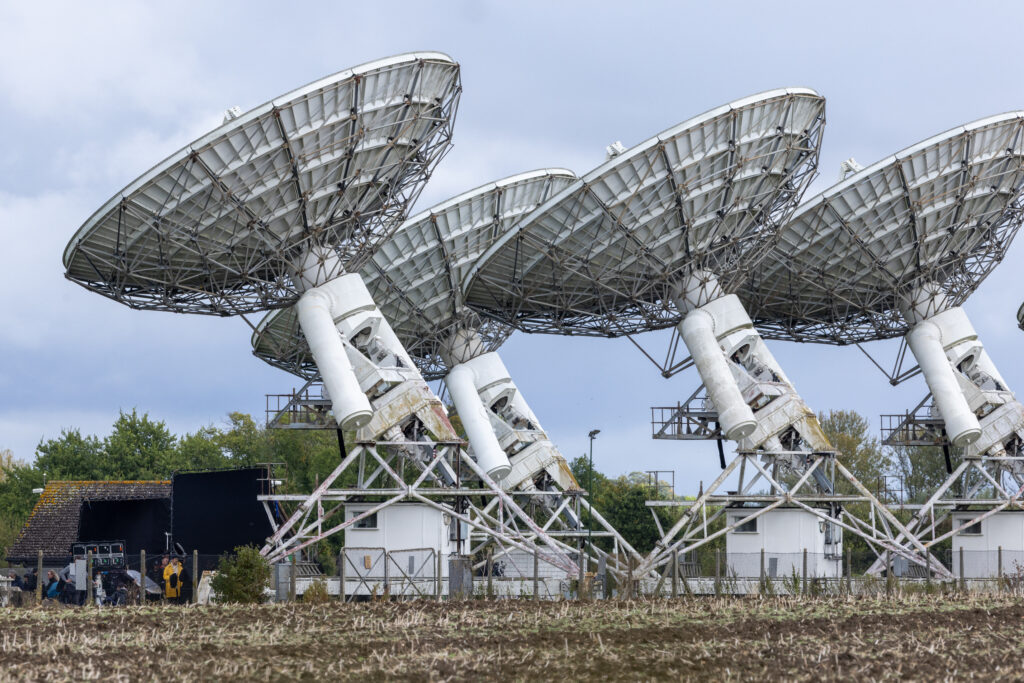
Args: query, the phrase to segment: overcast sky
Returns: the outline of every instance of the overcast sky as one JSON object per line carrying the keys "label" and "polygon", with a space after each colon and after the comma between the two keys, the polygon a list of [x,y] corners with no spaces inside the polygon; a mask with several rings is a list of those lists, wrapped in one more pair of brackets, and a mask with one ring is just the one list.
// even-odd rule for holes
{"label": "overcast sky", "polygon": [[[748,94],[786,86],[811,86],[827,98],[827,122],[816,191],[835,182],[840,161],[852,156],[865,165],[939,132],[979,118],[1024,107],[1019,35],[1024,6],[1013,3],[802,3],[396,2],[356,3],[31,3],[0,0],[0,297],[0,445],[31,461],[38,442],[70,427],[105,435],[120,409],[145,411],[180,433],[223,421],[235,409],[263,418],[264,394],[284,392],[301,383],[251,356],[248,326],[242,321],[131,310],[65,281],[60,257],[69,238],[93,211],[146,169],[219,123],[226,108],[248,109],[313,79],[374,59],[415,50],[443,50],[461,63],[464,90],[455,126],[454,146],[422,195],[417,210],[502,176],[553,165],[584,174],[604,159],[604,146],[619,139],[628,147],[698,113]],[[713,443],[656,442],[650,439],[650,407],[683,401],[700,382],[693,370],[666,381],[628,341],[514,335],[501,354],[541,421],[568,458],[586,451],[588,430],[601,428],[593,455],[602,471],[675,470],[678,492],[692,492],[716,475],[717,457]],[[814,410],[852,408],[866,416],[877,432],[878,415],[913,407],[927,390],[919,377],[894,389],[857,349],[774,343],[770,348]],[[1010,386],[1024,386],[1023,338],[1013,316],[1024,295],[1019,275],[1024,249],[1020,241],[965,307]],[[895,344],[870,344],[869,350],[891,363]],[[647,343],[661,349],[664,334]]]}

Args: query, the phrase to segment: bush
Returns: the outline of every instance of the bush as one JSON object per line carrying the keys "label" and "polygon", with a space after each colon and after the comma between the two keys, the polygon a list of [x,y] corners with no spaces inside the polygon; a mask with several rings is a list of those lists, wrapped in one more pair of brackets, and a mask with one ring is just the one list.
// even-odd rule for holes
{"label": "bush", "polygon": [[240,546],[235,549],[235,554],[222,556],[219,561],[217,573],[211,583],[211,587],[216,594],[216,601],[224,603],[255,604],[266,602],[264,592],[270,585],[271,569],[266,560],[254,546]]}
{"label": "bush", "polygon": [[327,586],[325,580],[315,580],[307,587],[302,596],[302,602],[310,604],[320,604],[327,603],[330,599]]}

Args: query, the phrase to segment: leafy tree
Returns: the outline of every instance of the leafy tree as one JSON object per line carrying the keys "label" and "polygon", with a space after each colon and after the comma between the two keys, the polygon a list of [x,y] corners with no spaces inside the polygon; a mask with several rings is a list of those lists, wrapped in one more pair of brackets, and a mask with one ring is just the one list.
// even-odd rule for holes
{"label": "leafy tree", "polygon": [[[924,447],[902,446],[892,448],[894,474],[899,477],[904,501],[911,503],[923,503],[943,484],[949,475],[946,468],[945,458],[941,448],[932,446]],[[960,455],[954,452],[951,456],[951,463],[954,468],[960,463]]]}
{"label": "leafy tree", "polygon": [[193,470],[220,469],[230,466],[231,461],[220,445],[222,432],[215,427],[207,426],[180,438],[169,464],[171,470],[175,472]]}
{"label": "leafy tree", "polygon": [[219,561],[217,573],[211,583],[211,587],[216,594],[216,601],[222,603],[259,604],[265,601],[264,591],[270,587],[271,569],[266,559],[260,554],[258,549],[252,546],[241,546],[236,548],[234,554],[222,556]]}
{"label": "leafy tree", "polygon": [[[662,491],[652,488],[648,483],[646,473],[636,472],[610,479],[594,469],[593,484],[589,499],[594,508],[621,534],[626,541],[641,553],[649,552],[661,538],[650,507],[646,506],[646,501],[666,497]],[[570,467],[580,486],[587,487],[591,480],[590,464],[586,456],[579,456],[570,463]],[[667,521],[670,525],[678,515],[660,508],[655,510],[664,525]],[[592,524],[588,516],[584,515],[584,524]],[[601,545],[610,549],[610,542],[602,541]]]}
{"label": "leafy tree", "polygon": [[156,479],[168,476],[171,472],[171,464],[175,461],[174,452],[177,444],[175,438],[168,430],[164,422],[151,420],[147,413],[140,416],[134,408],[130,413],[121,412],[114,424],[113,431],[105,440],[103,446],[105,467],[102,478],[117,479]]}
{"label": "leafy tree", "polygon": [[43,441],[37,446],[35,468],[45,473],[51,479],[86,480],[107,479],[104,445],[96,436],[82,436],[78,429],[63,429],[60,438]]}
{"label": "leafy tree", "polygon": [[0,464],[0,517],[0,564],[4,561],[8,550],[15,541],[35,502],[35,497],[32,493],[32,489],[42,486],[43,476],[39,470],[11,458]]}
{"label": "leafy tree", "polygon": [[12,468],[16,463],[13,452],[9,449],[2,449],[0,452],[0,483],[3,483],[6,477],[6,471]]}
{"label": "leafy tree", "polygon": [[265,428],[256,424],[255,420],[248,414],[237,412],[233,412],[228,415],[228,429],[221,431],[215,436],[215,441],[232,466],[243,466],[269,462],[275,459],[273,451],[272,440]]}
{"label": "leafy tree", "polygon": [[[842,464],[868,488],[873,491],[885,491],[885,477],[892,475],[893,461],[889,452],[883,448],[876,437],[870,436],[868,421],[853,410],[833,410],[819,416],[821,427],[830,441],[839,453]],[[837,481],[837,491],[849,493],[853,488],[842,481]]]}

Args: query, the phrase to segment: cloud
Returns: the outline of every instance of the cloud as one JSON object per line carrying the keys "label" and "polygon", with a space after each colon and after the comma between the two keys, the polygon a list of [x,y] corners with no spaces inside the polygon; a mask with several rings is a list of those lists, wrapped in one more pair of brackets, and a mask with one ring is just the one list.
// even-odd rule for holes
{"label": "cloud", "polygon": [[194,79],[202,71],[196,44],[192,43],[182,14],[161,12],[160,6],[129,2],[109,2],[100,7],[80,2],[5,3],[0,13],[0,101],[7,101],[12,108],[32,118],[56,122],[95,117],[111,110],[127,110],[163,117],[180,110],[184,104],[197,98],[210,81]]}

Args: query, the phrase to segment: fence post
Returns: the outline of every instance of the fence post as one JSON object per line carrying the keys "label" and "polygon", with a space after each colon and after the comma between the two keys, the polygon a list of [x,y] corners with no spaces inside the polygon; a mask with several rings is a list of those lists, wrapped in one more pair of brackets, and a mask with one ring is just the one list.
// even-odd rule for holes
{"label": "fence post", "polygon": [[720,596],[721,590],[720,582],[721,576],[721,550],[716,548],[715,555],[715,573],[714,592],[716,596]]}
{"label": "fence post", "polygon": [[1001,545],[998,548],[998,555],[997,559],[998,567],[998,592],[1002,594],[1003,588],[1003,549]]}
{"label": "fence post", "polygon": [[584,596],[585,573],[587,568],[584,562],[583,541],[581,538],[578,543],[578,554],[579,568],[577,592],[577,600],[582,600]]}
{"label": "fence post", "polygon": [[806,596],[808,593],[808,588],[807,584],[808,578],[808,557],[807,550],[805,547],[802,552],[802,577],[801,594]]}
{"label": "fence post", "polygon": [[42,585],[44,581],[43,570],[43,551],[38,549],[37,564],[37,573],[36,577],[37,581],[36,588],[36,602],[41,604],[42,596]]}
{"label": "fence post", "polygon": [[672,589],[672,598],[678,598],[679,592],[678,578],[679,570],[679,551],[675,550],[673,554]]}
{"label": "fence post", "polygon": [[443,597],[443,554],[439,548],[437,554],[437,583],[436,587],[437,599],[440,603]]}
{"label": "fence post", "polygon": [[494,598],[493,590],[493,547],[489,545],[486,562],[487,580],[487,599],[489,600]]}
{"label": "fence post", "polygon": [[198,568],[198,550],[194,548],[193,553],[192,584],[192,600],[193,604],[198,604],[199,597],[198,590],[199,583]]}
{"label": "fence post", "polygon": [[847,591],[849,595],[852,595],[852,550],[849,548],[846,549],[846,575]]}
{"label": "fence post", "polygon": [[139,604],[144,606],[146,598],[146,580],[147,576],[146,567],[146,550],[140,550],[140,593]]}
{"label": "fence post", "polygon": [[86,567],[86,582],[87,586],[86,591],[87,592],[86,599],[87,605],[91,605],[94,601],[94,589],[92,576],[93,560],[92,550],[87,550]]}
{"label": "fence post", "polygon": [[759,592],[763,595],[766,591],[766,578],[765,555],[765,550],[762,546],[760,550],[759,589]]}
{"label": "fence post", "polygon": [[540,598],[539,593],[539,550],[535,548],[533,555],[533,601],[539,601]]}
{"label": "fence post", "polygon": [[289,600],[294,602],[296,598],[296,558],[294,552],[290,557],[289,586]]}
{"label": "fence post", "polygon": [[345,600],[345,549],[343,548],[338,551],[338,599],[344,602]]}
{"label": "fence post", "polygon": [[886,549],[886,593],[887,597],[891,597],[892,593],[893,572],[892,555],[891,550]]}
{"label": "fence post", "polygon": [[961,591],[966,592],[965,568],[964,567],[964,550],[962,545],[959,550],[959,573],[960,577]]}

